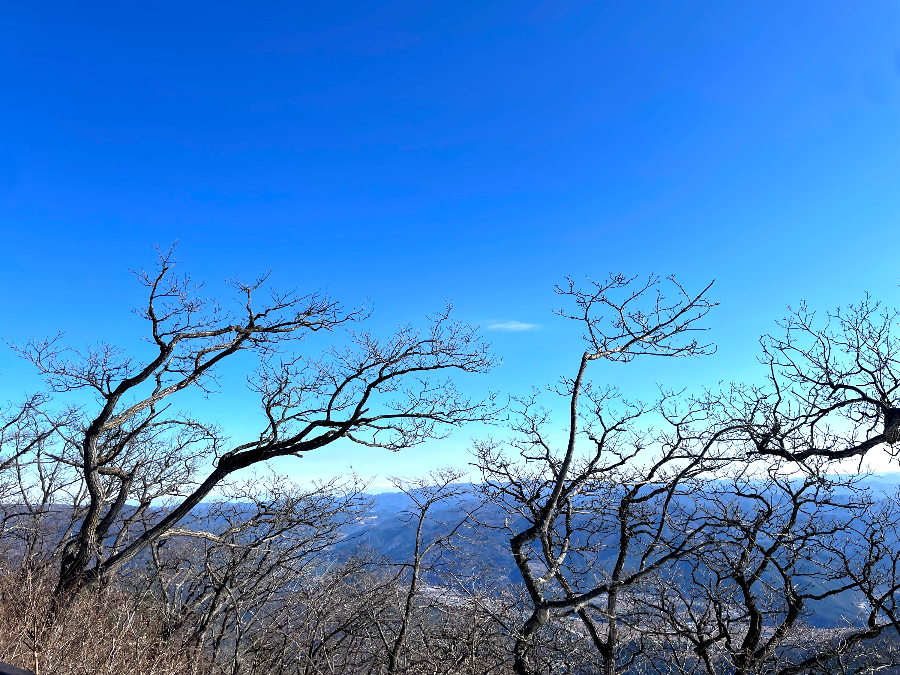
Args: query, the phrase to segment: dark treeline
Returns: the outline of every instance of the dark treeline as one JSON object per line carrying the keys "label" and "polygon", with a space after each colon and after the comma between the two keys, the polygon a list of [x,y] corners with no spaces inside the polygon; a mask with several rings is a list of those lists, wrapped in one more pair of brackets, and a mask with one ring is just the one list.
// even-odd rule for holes
{"label": "dark treeline", "polygon": [[[242,674],[485,673],[646,673],[728,675],[900,672],[900,496],[873,490],[863,474],[846,471],[877,452],[893,455],[900,440],[898,313],[870,299],[819,318],[803,305],[762,341],[763,382],[718,386],[693,395],[664,387],[655,401],[635,402],[590,378],[606,362],[703,356],[713,350],[701,337],[710,287],[693,294],[671,279],[612,277],[556,288],[564,307],[557,313],[582,328],[586,348],[556,385],[527,396],[470,398],[453,385],[456,377],[488,371],[496,361],[475,328],[453,320],[448,307],[422,328],[405,325],[383,339],[365,331],[366,308],[348,309],[326,296],[262,292],[267,280],[234,285],[243,300],[232,314],[202,297],[189,278],[175,275],[171,251],[161,253],[156,270],[137,275],[148,295],[138,314],[147,322],[146,348],[135,355],[107,343],[76,351],[56,337],[13,347],[45,376],[46,390],[3,409],[0,426],[0,658],[40,673]],[[472,447],[478,482],[462,483],[465,472],[452,467],[418,479],[394,479],[404,501],[393,531],[373,526],[372,500],[354,475],[303,486],[267,471],[267,461],[349,443],[404,452],[472,423],[492,424],[496,434]],[[242,351],[258,358],[249,382],[264,412],[257,435],[228,440],[216,424],[177,407],[181,391],[215,391],[217,364]],[[316,333],[329,335],[331,348],[304,354],[302,340]]]}

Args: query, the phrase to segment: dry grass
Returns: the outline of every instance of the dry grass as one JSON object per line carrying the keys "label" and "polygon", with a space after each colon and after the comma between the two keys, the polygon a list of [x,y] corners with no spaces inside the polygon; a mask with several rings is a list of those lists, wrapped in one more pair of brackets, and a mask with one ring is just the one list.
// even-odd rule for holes
{"label": "dry grass", "polygon": [[170,675],[202,672],[180,645],[181,640],[162,640],[161,635],[161,621],[154,615],[150,603],[142,603],[140,598],[112,590],[86,592],[60,610],[53,621],[48,620],[51,614],[52,575],[46,570],[13,569],[0,567],[0,660],[35,671],[39,675]]}

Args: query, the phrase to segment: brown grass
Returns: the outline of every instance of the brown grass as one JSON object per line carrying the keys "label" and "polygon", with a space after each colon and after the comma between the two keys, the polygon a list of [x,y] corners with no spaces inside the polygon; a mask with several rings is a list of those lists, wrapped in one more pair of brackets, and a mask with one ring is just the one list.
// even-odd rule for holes
{"label": "brown grass", "polygon": [[35,671],[39,675],[173,675],[192,671],[191,655],[180,648],[180,640],[161,640],[161,622],[152,609],[152,604],[120,591],[102,590],[85,592],[61,609],[51,621],[52,575],[47,570],[17,569],[0,568],[0,660]]}

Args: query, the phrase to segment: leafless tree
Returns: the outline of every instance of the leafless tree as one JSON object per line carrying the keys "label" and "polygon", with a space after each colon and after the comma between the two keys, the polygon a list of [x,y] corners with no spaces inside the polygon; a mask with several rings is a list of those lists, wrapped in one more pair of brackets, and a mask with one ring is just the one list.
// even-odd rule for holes
{"label": "leafless tree", "polygon": [[[576,309],[557,313],[582,325],[587,346],[572,377],[546,391],[511,400],[511,439],[476,443],[479,503],[453,468],[419,479],[393,479],[410,501],[397,549],[375,552],[349,540],[365,533],[367,500],[356,477],[299,487],[281,478],[238,480],[237,471],[344,442],[395,451],[443,436],[459,424],[495,419],[494,398],[472,400],[455,389],[449,374],[485,372],[494,361],[474,329],[439,312],[422,331],[405,325],[384,341],[358,328],[367,311],[344,309],[328,296],[272,292],[259,304],[267,278],[233,286],[241,299],[236,313],[226,313],[187,279],[174,275],[172,251],[161,251],[156,270],[137,274],[148,295],[137,315],[147,324],[146,349],[133,355],[106,343],[80,351],[64,347],[61,336],[17,348],[47,378],[47,392],[0,411],[0,628],[0,655],[37,669],[80,673],[113,671],[207,675],[413,675],[660,673],[676,675],[798,675],[900,672],[900,495],[876,496],[855,477],[835,474],[835,464],[883,448],[895,456],[900,437],[900,346],[894,334],[899,315],[869,299],[820,319],[803,305],[782,324],[784,335],[763,338],[764,384],[734,385],[691,398],[664,388],[655,403],[634,402],[588,380],[592,361],[629,362],[639,356],[699,356],[713,349],[693,337],[713,303],[670,280],[614,277],[580,288],[570,279],[556,292]],[[214,394],[221,361],[244,351],[258,360],[249,385],[262,404],[259,434],[231,443],[218,426],[175,409],[189,390]],[[504,530],[520,586],[478,560],[482,532]],[[819,608],[838,599],[849,609],[842,623],[825,627],[814,622]],[[564,400],[565,438],[557,441],[553,406],[543,407],[553,395]],[[330,345],[310,357],[297,344],[315,334]],[[90,621],[109,650],[90,647]],[[64,663],[74,653],[83,665]]]}
{"label": "leafless tree", "polygon": [[220,666],[235,675],[241,672],[245,655],[260,650],[260,640],[267,642],[268,626],[283,624],[284,615],[295,610],[297,589],[328,563],[328,551],[346,537],[345,527],[357,521],[367,504],[358,481],[331,481],[302,489],[281,476],[261,481],[255,480],[226,487],[223,496],[190,516],[187,521],[163,534],[150,549],[150,575],[139,573],[133,585],[150,584],[144,593],[158,596],[163,605],[167,634],[184,636],[188,650],[194,654],[194,668],[199,667],[201,657],[212,655]]}
{"label": "leafless tree", "polygon": [[[588,364],[600,360],[628,362],[639,356],[696,356],[711,350],[690,335],[700,329],[696,323],[714,306],[706,297],[709,287],[693,296],[669,278],[677,297],[667,301],[661,290],[662,280],[652,276],[644,283],[614,275],[603,283],[590,282],[587,292],[577,288],[572,280],[556,292],[574,303],[575,312],[560,310],[559,315],[582,324],[587,345],[574,378],[564,380],[554,391],[568,402],[568,440],[561,453],[555,452],[546,430],[551,415],[534,398],[522,399],[513,429],[520,435],[511,444],[514,457],[492,442],[478,445],[478,464],[484,476],[483,490],[490,501],[504,505],[512,515],[510,547],[530,597],[532,612],[516,639],[514,669],[520,675],[527,674],[530,644],[552,616],[577,615],[602,657],[604,673],[614,673],[621,655],[619,634],[625,593],[658,568],[691,551],[699,528],[679,498],[686,486],[703,475],[711,458],[706,452],[715,447],[715,438],[703,438],[691,430],[698,421],[695,409],[680,413],[677,406],[624,405],[615,411],[616,391],[594,388],[586,379]],[[637,426],[638,420],[654,411],[670,427],[667,433],[653,435]],[[661,452],[650,460],[655,447]],[[590,449],[581,452],[580,441]]]}
{"label": "leafless tree", "polygon": [[0,543],[4,557],[11,564],[16,561],[23,566],[33,566],[57,552],[66,531],[70,531],[80,516],[78,506],[83,499],[83,484],[67,471],[65,465],[55,459],[55,439],[60,427],[68,422],[66,413],[51,419],[43,409],[47,402],[47,398],[38,394],[19,406],[9,406],[0,412],[0,509],[3,518],[0,524]]}
{"label": "leafless tree", "polygon": [[[367,318],[362,310],[345,311],[338,302],[323,294],[270,293],[266,303],[256,304],[267,278],[248,284],[233,282],[242,299],[238,313],[225,313],[217,302],[203,299],[198,286],[174,273],[172,250],[160,252],[157,270],[137,274],[148,293],[147,304],[136,313],[147,322],[149,354],[145,361],[105,342],[82,351],[62,346],[61,338],[31,341],[17,350],[45,376],[50,391],[55,395],[77,394],[71,423],[59,426],[53,460],[73,470],[84,486],[83,515],[65,545],[57,591],[60,595],[116,572],[175,527],[224,480],[237,471],[281,456],[300,456],[343,440],[391,450],[411,447],[466,422],[488,418],[493,408],[490,398],[474,401],[460,393],[449,379],[434,379],[453,371],[480,373],[492,367],[493,359],[473,328],[451,320],[448,309],[432,317],[424,332],[404,324],[394,336],[383,341],[366,332],[346,330],[347,340],[312,358],[290,353],[287,347],[312,334],[347,328]],[[260,397],[265,420],[257,437],[228,445],[217,427],[172,410],[173,399],[188,389],[212,392],[219,363],[241,352],[253,352],[261,362],[250,384]],[[136,514],[125,506],[132,499],[145,509],[164,496],[173,500],[166,516],[145,530],[133,530],[127,521]],[[114,532],[120,534],[111,549],[107,544]]]}
{"label": "leafless tree", "polygon": [[[436,577],[448,563],[444,556],[455,548],[455,540],[469,520],[469,515],[461,505],[461,499],[466,493],[466,487],[459,484],[465,472],[449,468],[432,472],[427,478],[407,479],[396,477],[391,478],[392,485],[408,498],[410,503],[401,515],[402,520],[415,528],[411,553],[403,559],[384,563],[397,571],[392,579],[397,590],[395,601],[371,609],[374,624],[386,656],[385,672],[391,675],[401,672],[401,661],[409,661],[407,644],[410,631],[416,624],[416,613],[422,611],[423,582],[430,580],[433,584]],[[450,513],[455,522],[441,522],[434,513],[441,506],[445,507],[445,513]],[[432,585],[432,592],[443,593],[440,588]]]}
{"label": "leafless tree", "polygon": [[745,438],[749,452],[801,462],[813,457],[841,460],[856,458],[861,462],[872,449],[881,448],[896,456],[896,447],[900,439],[900,342],[896,335],[899,313],[868,297],[860,303],[836,310],[820,318],[803,303],[780,323],[783,334],[763,336],[763,360],[769,371],[767,386],[738,388],[728,396],[736,406],[729,412],[745,422]]}
{"label": "leafless tree", "polygon": [[324,485],[295,504],[285,504],[285,499],[245,501],[251,495],[273,493],[258,486],[243,487],[244,502],[234,502],[235,495],[197,515],[197,522],[167,534],[173,543],[154,546],[152,579],[165,586],[167,629],[185,642],[185,651],[192,653],[196,669],[212,659],[219,671],[230,675],[340,673],[479,673],[508,671],[509,632],[499,627],[517,608],[504,591],[490,593],[460,556],[456,540],[474,535],[466,529],[473,500],[469,489],[458,484],[461,472],[444,469],[422,479],[392,479],[411,503],[398,517],[397,547],[381,554],[358,551],[348,558],[347,540],[340,555],[331,552],[355,518],[364,523],[355,492]]}
{"label": "leafless tree", "polygon": [[[768,371],[765,385],[733,385],[697,399],[709,413],[710,424],[729,431],[721,438],[729,444],[739,476],[763,460],[768,462],[764,479],[744,480],[719,507],[719,515],[710,518],[729,524],[721,538],[689,559],[705,561],[693,567],[691,574],[657,586],[678,599],[665,615],[664,625],[670,630],[665,672],[779,672],[788,675],[811,672],[873,672],[896,666],[896,643],[886,638],[896,589],[885,572],[873,572],[888,567],[899,542],[888,536],[884,511],[876,518],[871,506],[831,500],[831,491],[841,486],[834,473],[835,463],[852,458],[862,463],[870,452],[880,448],[895,456],[900,434],[898,400],[898,343],[895,335],[898,313],[868,298],[821,318],[802,304],[781,323],[783,335],[763,337],[763,362]],[[845,628],[823,631],[803,624],[819,602],[838,592],[856,594],[869,602],[863,617],[850,617]],[[742,498],[756,506],[745,513],[735,506]],[[849,490],[859,500],[873,500],[857,490]],[[713,559],[732,561],[727,565],[712,563]]]}
{"label": "leafless tree", "polygon": [[[704,515],[706,543],[659,576],[641,601],[643,638],[660,645],[651,658],[663,672],[744,675],[768,673],[788,675],[828,670],[839,657],[863,663],[869,654],[863,644],[878,637],[887,624],[879,620],[877,609],[861,627],[855,612],[845,618],[846,625],[828,629],[808,623],[824,602],[842,595],[848,605],[859,595],[860,586],[839,564],[849,551],[834,545],[862,522],[868,498],[855,476],[827,477],[820,462],[816,472],[798,475],[791,462],[765,465],[734,465],[731,475],[712,485],[699,498]],[[855,549],[865,548],[865,538],[855,542]],[[871,558],[861,557],[857,561],[865,567]]]}
{"label": "leafless tree", "polygon": [[[811,655],[803,665],[812,671],[815,666],[824,671],[846,670],[847,654],[862,673],[866,665],[874,672],[893,668],[900,671],[900,563],[900,492],[887,493],[869,491],[866,496],[866,504],[844,528],[838,529],[824,547],[835,573],[852,583],[856,597],[860,599],[860,621],[851,629],[843,631],[835,642],[819,653]],[[796,668],[784,675],[795,675],[803,670]],[[890,640],[878,639],[890,635]]]}

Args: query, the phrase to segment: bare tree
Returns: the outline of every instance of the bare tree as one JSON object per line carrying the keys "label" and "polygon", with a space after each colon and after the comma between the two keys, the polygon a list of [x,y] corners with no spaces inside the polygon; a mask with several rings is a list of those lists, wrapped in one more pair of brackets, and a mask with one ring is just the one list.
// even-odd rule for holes
{"label": "bare tree", "polygon": [[213,656],[220,667],[235,675],[241,672],[245,655],[259,650],[261,641],[266,644],[269,625],[283,623],[284,615],[294,611],[296,590],[321,567],[329,563],[329,550],[346,538],[345,527],[356,522],[368,504],[358,480],[333,480],[304,489],[279,476],[262,481],[255,480],[225,487],[223,496],[199,510],[178,527],[168,531],[151,546],[150,575],[138,573],[134,586],[161,599],[168,634],[184,636],[196,670],[202,657]]}
{"label": "bare tree", "polygon": [[780,323],[783,334],[763,336],[763,360],[769,371],[767,387],[740,388],[731,395],[737,405],[731,412],[745,423],[745,438],[750,452],[801,462],[812,457],[823,457],[831,460],[862,459],[872,450],[880,447],[895,455],[900,436],[900,342],[896,334],[900,313],[867,297],[863,302],[836,310],[820,318],[803,303]]}
{"label": "bare tree", "polygon": [[[896,511],[896,501],[862,486],[862,476],[825,474],[829,464],[821,460],[801,475],[789,461],[754,469],[736,464],[731,475],[702,496],[710,523],[710,543],[658,577],[641,605],[646,614],[642,625],[651,672],[673,673],[806,675],[814,673],[859,673],[889,672],[900,665],[898,642],[884,631],[898,629],[892,613],[898,599]],[[844,614],[838,618],[833,612],[842,606]],[[832,616],[823,610],[830,602]]]}
{"label": "bare tree", "polygon": [[[900,669],[900,493],[885,494],[868,490],[864,502],[865,508],[857,511],[844,528],[839,528],[824,546],[834,573],[851,583],[856,597],[862,600],[859,604],[861,621],[844,631],[826,648],[812,654],[792,670],[787,668],[784,675],[798,675],[804,669],[837,670],[835,664],[844,670],[849,656],[859,672],[865,672],[864,668],[869,667],[871,672],[886,670],[890,668]],[[891,634],[892,640],[878,639]]]}
{"label": "bare tree", "polygon": [[70,421],[70,414],[51,418],[43,410],[47,402],[46,397],[38,395],[31,398],[19,406],[9,406],[0,413],[0,509],[3,518],[0,524],[0,539],[7,562],[11,564],[16,561],[23,566],[33,566],[57,552],[65,532],[70,531],[80,516],[78,506],[83,499],[83,483],[66,471],[65,465],[55,459],[55,439],[60,427]]}
{"label": "bare tree", "polygon": [[[636,420],[651,412],[645,405],[625,405],[621,412],[610,411],[617,393],[610,389],[594,389],[586,379],[587,367],[593,360],[628,362],[639,356],[694,356],[709,352],[711,347],[691,338],[698,322],[714,305],[705,298],[710,286],[693,296],[669,278],[678,298],[667,301],[661,290],[661,279],[651,276],[644,284],[619,275],[580,291],[572,280],[556,292],[575,304],[575,312],[560,310],[557,314],[582,324],[587,345],[574,378],[564,380],[554,392],[568,400],[568,441],[560,454],[555,453],[546,431],[550,415],[532,398],[521,400],[512,448],[522,461],[511,459],[492,442],[478,446],[478,464],[484,476],[484,490],[488,499],[501,504],[518,517],[509,524],[514,533],[509,544],[531,600],[532,612],[516,640],[513,669],[520,675],[527,674],[530,644],[552,616],[577,613],[602,657],[605,674],[616,670],[619,645],[620,595],[659,567],[692,549],[695,529],[689,512],[682,510],[678,497],[686,485],[706,470],[706,451],[715,446],[715,439],[700,439],[689,430],[696,413],[690,410],[678,419],[677,409],[654,408],[671,426],[671,433],[653,437],[636,427]],[[662,453],[643,468],[634,459],[655,444],[661,444]],[[592,448],[584,455],[578,451],[580,438]],[[680,529],[672,526],[679,518],[690,525]],[[612,557],[604,559],[600,552],[612,550]]]}
{"label": "bare tree", "polygon": [[[401,663],[407,655],[407,642],[423,593],[422,585],[428,576],[433,583],[436,576],[447,563],[444,555],[453,550],[460,531],[469,521],[469,515],[462,506],[461,499],[467,492],[466,487],[459,483],[465,472],[448,468],[432,472],[427,478],[413,479],[391,478],[392,485],[410,500],[410,504],[401,515],[406,524],[414,526],[413,548],[406,559],[385,563],[397,570],[393,580],[398,592],[394,603],[372,608],[373,621],[386,655],[386,672],[391,675],[400,672]],[[435,510],[442,506],[455,522],[443,522],[436,519]]]}
{"label": "bare tree", "polygon": [[[120,569],[179,523],[225,479],[237,471],[281,456],[299,456],[343,440],[396,451],[445,434],[448,428],[491,416],[491,399],[474,401],[458,392],[449,379],[433,379],[450,371],[485,372],[494,361],[473,327],[450,320],[449,309],[434,316],[424,332],[405,325],[390,339],[380,340],[367,332],[347,331],[347,345],[333,347],[314,359],[291,354],[285,349],[312,333],[336,331],[367,318],[361,310],[346,311],[329,296],[271,292],[266,303],[255,304],[267,279],[233,285],[243,299],[238,314],[223,313],[217,302],[203,299],[188,277],[176,277],[172,251],[161,251],[157,270],[137,274],[148,293],[147,304],[136,313],[147,322],[150,357],[144,362],[107,343],[79,351],[61,346],[61,338],[29,342],[17,350],[44,374],[51,393],[89,392],[92,401],[80,404],[71,423],[60,427],[54,460],[71,468],[85,485],[84,512],[72,536],[65,543],[57,593],[71,591]],[[257,438],[228,445],[218,428],[172,410],[170,399],[191,388],[212,392],[217,365],[241,351],[257,354],[261,363],[250,384],[260,397],[265,420]],[[145,508],[163,496],[175,499],[165,516],[146,530],[132,532],[127,524],[126,501],[135,499]],[[114,532],[122,533],[112,551],[105,548]]]}
{"label": "bare tree", "polygon": [[[878,618],[878,608],[860,626],[854,613],[846,617],[846,625],[829,627],[808,623],[826,603],[842,596],[846,605],[859,596],[860,586],[840,565],[852,549],[835,546],[862,523],[868,499],[856,476],[827,477],[821,461],[814,472],[799,476],[791,463],[733,465],[731,475],[711,485],[698,498],[705,515],[707,542],[657,578],[641,601],[643,637],[659,649],[650,649],[649,661],[665,664],[665,672],[744,675],[770,673],[797,675],[817,670],[825,672],[840,658],[862,664],[872,651],[863,644],[878,637],[887,624]],[[863,554],[856,561],[866,569],[874,560]],[[865,548],[865,537],[855,537],[854,552]]]}
{"label": "bare tree", "polygon": [[[10,627],[0,630],[0,654],[40,669],[62,666],[67,653],[80,654],[75,673],[115,669],[207,675],[403,674],[658,673],[685,675],[796,675],[887,672],[900,664],[900,495],[877,498],[851,477],[834,475],[835,463],[883,448],[893,455],[900,440],[900,345],[893,334],[899,313],[869,300],[819,319],[803,305],[783,323],[784,336],[763,338],[766,383],[734,386],[691,398],[666,390],[653,403],[630,402],[612,388],[591,385],[587,370],[593,361],[629,362],[639,356],[699,356],[713,350],[692,335],[714,303],[670,280],[615,277],[580,288],[570,280],[556,291],[576,309],[557,313],[582,325],[587,346],[573,375],[548,391],[512,400],[511,439],[476,443],[481,502],[473,505],[456,469],[393,482],[409,498],[404,545],[387,555],[348,544],[361,527],[367,502],[355,477],[302,488],[283,480],[237,482],[236,471],[346,442],[395,451],[441,437],[462,423],[495,419],[494,398],[472,400],[454,388],[450,374],[485,372],[494,361],[474,329],[439,312],[422,331],[405,325],[384,341],[357,327],[369,314],[344,308],[324,294],[262,293],[268,279],[233,286],[242,300],[231,315],[174,272],[172,251],[161,252],[156,270],[137,274],[148,300],[136,314],[147,324],[146,350],[133,355],[106,343],[80,351],[64,347],[61,336],[17,348],[46,377],[48,392],[0,412],[0,613]],[[257,435],[231,443],[219,427],[176,409],[188,391],[215,394],[222,360],[245,352],[258,362],[248,382],[263,412]],[[503,530],[522,585],[511,584],[478,561],[480,532]],[[818,608],[851,597],[855,606],[840,625],[816,625]],[[565,438],[557,442],[554,412],[542,403],[554,394],[564,399]],[[84,621],[99,624],[109,652],[90,646]],[[296,345],[316,333],[327,346],[310,357]],[[98,581],[94,593],[77,592]]]}

